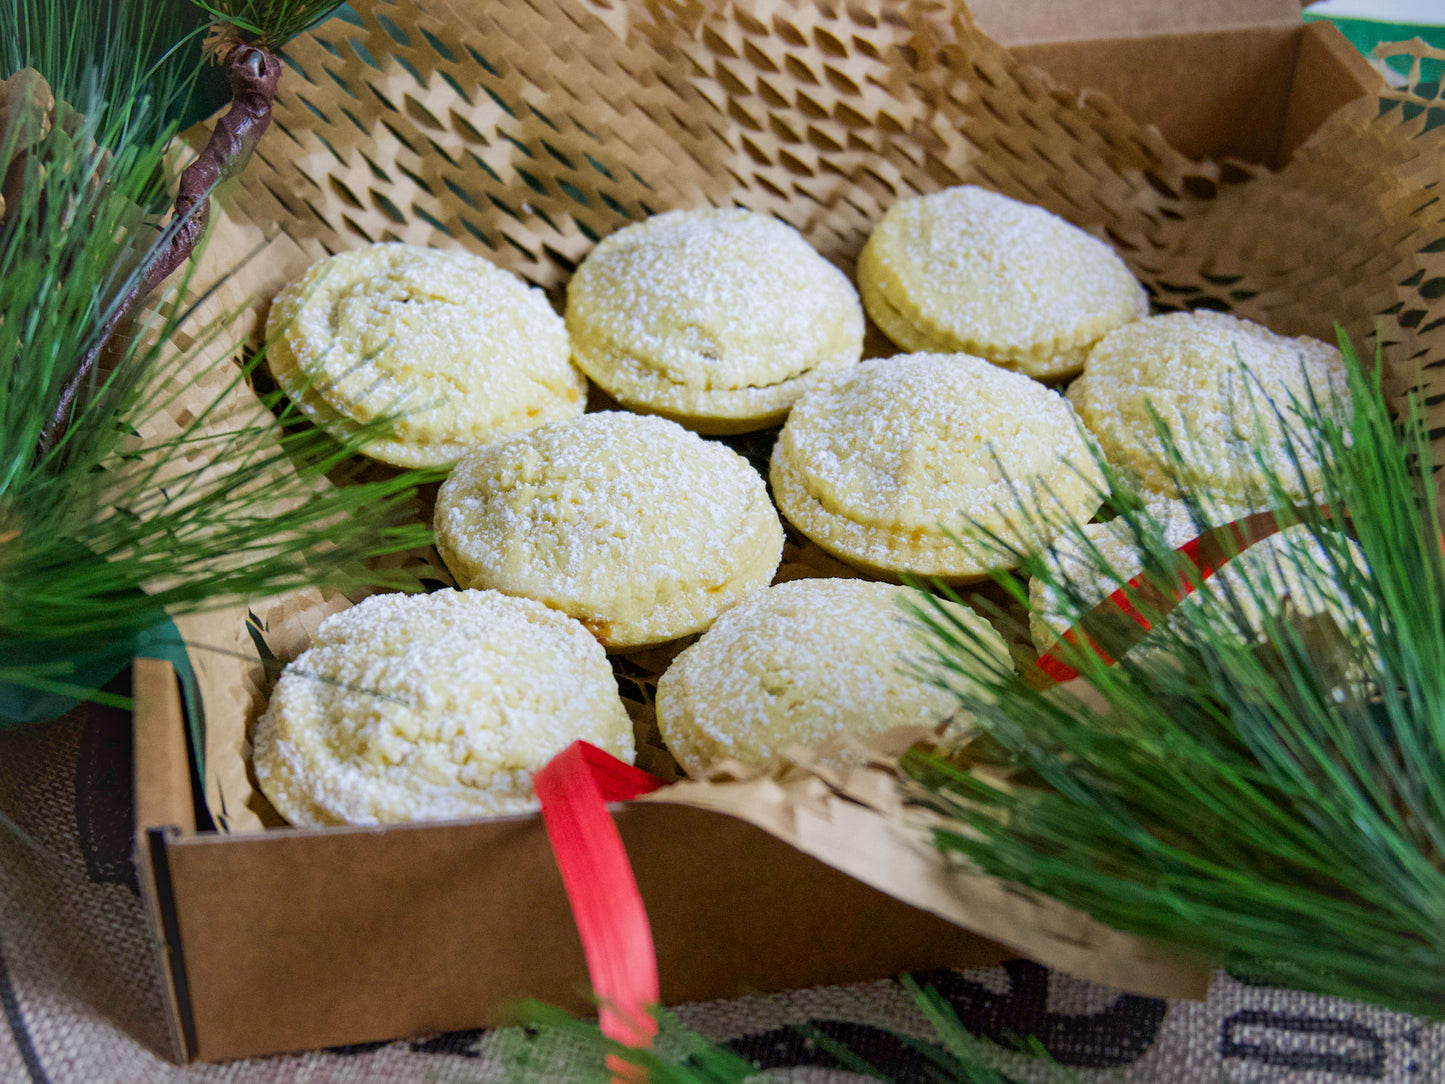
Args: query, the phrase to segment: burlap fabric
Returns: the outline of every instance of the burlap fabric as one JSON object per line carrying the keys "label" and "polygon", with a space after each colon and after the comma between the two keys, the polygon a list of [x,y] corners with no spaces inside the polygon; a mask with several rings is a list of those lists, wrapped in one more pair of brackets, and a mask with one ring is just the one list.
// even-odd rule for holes
{"label": "burlap fabric", "polygon": [[[0,839],[0,1081],[105,1084],[191,1080],[364,1084],[477,1082],[506,1079],[507,1051],[526,1041],[517,1029],[470,1032],[218,1065],[178,1067],[167,1060],[161,985],[130,864],[131,798],[129,720],[121,714],[98,711],[0,736],[0,809],[30,840],[6,829]],[[1060,1064],[1088,1068],[1088,1077],[1169,1084],[1223,1081],[1353,1084],[1363,1081],[1434,1082],[1445,1080],[1445,1026],[1380,1009],[1245,983],[1220,973],[1205,1002],[1166,1002],[1090,986],[1023,960],[995,968],[921,975],[947,998],[970,1029],[981,1036],[1036,1035]],[[684,1022],[769,1068],[799,1067],[788,1077],[815,1082],[863,1079],[843,1072],[788,1024],[808,1021],[867,1057],[892,1080],[924,1080],[920,1057],[899,1036],[930,1037],[929,1027],[898,983],[887,981],[682,1007]],[[567,1080],[561,1068],[544,1078]]]}

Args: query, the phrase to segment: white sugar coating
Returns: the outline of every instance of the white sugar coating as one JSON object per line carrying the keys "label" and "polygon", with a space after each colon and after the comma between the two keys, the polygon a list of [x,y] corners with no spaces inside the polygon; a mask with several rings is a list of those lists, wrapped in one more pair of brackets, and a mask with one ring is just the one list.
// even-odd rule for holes
{"label": "white sugar coating", "polygon": [[1088,348],[1110,330],[1148,313],[1146,292],[1111,247],[1048,211],[975,186],[963,186],[895,203],[875,227],[859,259],[859,284],[866,310],[887,336],[906,350],[970,353],[1041,379],[1057,379],[1079,371]]}
{"label": "white sugar coating", "polygon": [[253,738],[255,775],[266,797],[292,825],[369,824],[515,814],[537,809],[531,776],[572,742],[584,739],[630,762],[634,754],[632,729],[603,650],[579,623],[536,602],[487,591],[444,590],[425,595],[377,595],[321,623],[311,647],[288,665],[280,676]]}
{"label": "white sugar coating", "polygon": [[[1100,503],[1101,474],[1072,409],[1062,396],[1030,378],[967,355],[917,354],[865,362],[804,396],[793,410],[774,448],[770,475],[777,506],[805,535],[839,558],[881,574],[915,573],[957,580],[980,579],[1005,560],[974,539],[956,545],[949,533],[962,536],[973,523],[1029,548],[1064,522],[1089,520]],[[1020,506],[1047,521],[1042,532],[1024,529]]]}
{"label": "white sugar coating", "polygon": [[[955,695],[902,672],[905,666],[924,661],[917,631],[902,606],[914,593],[905,588],[851,579],[804,579],[769,587],[724,614],[698,641],[681,653],[658,682],[656,702],[657,720],[664,741],[681,766],[694,777],[719,760],[731,758],[753,765],[777,764],[790,745],[812,747],[845,732],[867,738],[899,725],[937,725],[961,711]],[[1007,646],[982,617],[964,607],[946,604],[957,617],[982,636],[1006,666],[1009,658]]]}
{"label": "white sugar coating", "polygon": [[345,252],[316,263],[277,297],[268,317],[269,363],[277,383],[318,425],[340,435],[381,417],[397,415],[392,437],[369,442],[367,455],[398,466],[449,466],[470,448],[513,432],[576,416],[585,407],[586,381],[570,361],[570,344],[564,323],[541,292],[477,255],[389,242]]}
{"label": "white sugar coating", "polygon": [[438,493],[435,521],[439,552],[459,583],[534,598],[578,618],[609,648],[620,649],[664,642],[705,629],[718,614],[770,581],[781,559],[783,532],[759,474],[738,454],[662,418],[605,411],[541,428],[480,449],[462,460]]}
{"label": "white sugar coating", "polygon": [[769,216],[740,209],[674,210],[626,227],[603,240],[582,262],[568,286],[566,316],[577,364],[600,386],[628,407],[667,416],[702,432],[740,432],[776,424],[817,374],[855,364],[861,356],[865,322],[858,296],[847,277],[816,252],[795,229]]}
{"label": "white sugar coating", "polygon": [[1195,312],[1153,316],[1113,331],[1091,351],[1083,374],[1066,393],[1112,464],[1135,475],[1141,487],[1166,495],[1178,495],[1149,407],[1166,423],[1184,461],[1184,481],[1222,499],[1259,504],[1269,499],[1266,477],[1257,457],[1262,456],[1295,497],[1319,486],[1318,465],[1304,455],[1305,486],[1301,484],[1284,442],[1291,432],[1303,454],[1310,444],[1293,403],[1308,409],[1312,396],[1326,413],[1347,416],[1349,400],[1344,362],[1338,349],[1316,339],[1282,337],[1257,324],[1217,312]]}
{"label": "white sugar coating", "polygon": [[[1296,611],[1307,616],[1328,612],[1343,627],[1353,626],[1361,617],[1357,609],[1340,597],[1328,555],[1306,527],[1297,524],[1255,544],[1233,558],[1180,605],[1180,609],[1197,606],[1211,596],[1231,599],[1239,608],[1246,625],[1259,632],[1265,617],[1255,592],[1282,599],[1286,594]],[[1055,577],[1067,580],[1083,599],[1097,603],[1144,570],[1139,543],[1126,519],[1115,519],[1103,524],[1089,524],[1082,528],[1085,539],[1098,550],[1098,559],[1088,553],[1079,539],[1071,535],[1057,539],[1048,557]],[[1047,652],[1069,626],[1062,592],[1035,577],[1029,585],[1030,633],[1038,651]],[[1163,541],[1177,549],[1203,533],[1185,503],[1156,497],[1147,502],[1146,511],[1158,527]],[[1208,522],[1222,525],[1248,515],[1252,509],[1242,506],[1219,505],[1207,510]],[[1352,539],[1345,542],[1352,561],[1361,569],[1367,568],[1363,553]],[[1108,569],[1099,568],[1100,557]]]}

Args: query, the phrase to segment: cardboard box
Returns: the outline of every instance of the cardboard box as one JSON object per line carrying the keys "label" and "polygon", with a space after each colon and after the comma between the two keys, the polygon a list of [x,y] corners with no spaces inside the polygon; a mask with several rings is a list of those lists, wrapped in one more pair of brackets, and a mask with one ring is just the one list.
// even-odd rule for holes
{"label": "cardboard box", "polygon": [[[525,994],[588,1012],[586,971],[577,935],[539,816],[368,829],[282,829],[238,837],[193,830],[188,766],[174,677],[166,663],[137,660],[137,819],[149,911],[166,948],[177,1058],[216,1060],[504,1023],[506,1003]],[[734,818],[675,806],[629,805],[616,814],[652,922],[665,1000],[670,1003],[890,975],[920,967],[993,963],[1015,953],[876,891]]]}
{"label": "cardboard box", "polygon": [[[137,661],[135,735],[138,864],[168,980],[176,1059],[210,1061],[494,1024],[510,999],[528,995],[584,1009],[586,974],[576,934],[538,817],[365,829],[272,829],[248,833],[198,829],[197,811],[215,804],[192,776],[176,682],[165,663]],[[916,968],[984,964],[1033,950],[1030,932],[984,938],[864,885],[732,816],[674,805],[631,804],[616,811],[652,921],[666,1002],[881,977]],[[1126,114],[1156,126],[1188,156],[1232,157],[1267,165],[1281,164],[1335,107],[1374,89],[1377,77],[1329,25],[1301,26],[1292,3],[1244,0],[1218,5],[1140,3],[1020,5],[991,0],[979,7],[979,22],[1020,43],[1018,56],[1049,71],[1062,87],[1095,87],[1110,94]],[[342,216],[359,232],[366,178],[332,176]],[[273,183],[263,161],[245,180],[256,197],[309,204],[313,196]],[[284,127],[266,137],[272,155],[304,157],[316,142]],[[386,154],[428,156],[390,127],[371,169],[388,173]],[[491,6],[427,5],[448,18],[490,24]],[[884,139],[906,144],[911,133],[886,109],[873,120]],[[229,678],[225,710],[254,711],[254,691]],[[814,46],[870,62],[866,45],[826,40],[814,31]],[[679,8],[678,18],[696,18],[702,47],[729,50],[729,41],[708,42],[705,11]],[[425,95],[386,106],[422,119],[436,111]],[[540,47],[535,28],[521,27],[498,48]],[[647,114],[699,140],[698,118],[664,116]],[[780,167],[765,149],[754,154],[764,189]],[[626,4],[588,10],[588,18],[626,19]],[[551,273],[528,252],[516,260],[539,281]],[[1030,80],[1031,93],[1074,101],[1073,95]],[[878,26],[910,17],[902,4],[886,6]],[[976,73],[944,70],[936,93]],[[941,77],[931,58],[919,57],[918,80]],[[851,62],[845,55],[828,79],[848,83]],[[747,132],[754,121],[736,101],[731,112]],[[807,70],[778,78],[816,79],[819,98],[831,92]],[[318,115],[347,103],[312,103],[297,94]],[[773,23],[784,44],[803,33]],[[632,148],[641,171],[649,168],[645,148]],[[540,162],[567,149],[535,147]],[[771,72],[778,66],[765,55],[755,62]],[[415,35],[396,25],[395,42]]]}

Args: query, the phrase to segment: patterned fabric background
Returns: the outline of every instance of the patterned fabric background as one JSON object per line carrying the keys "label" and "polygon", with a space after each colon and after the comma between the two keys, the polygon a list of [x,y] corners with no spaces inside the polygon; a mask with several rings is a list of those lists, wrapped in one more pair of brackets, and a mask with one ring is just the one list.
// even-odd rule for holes
{"label": "patterned fabric background", "polygon": [[[0,808],[30,839],[0,830],[0,1082],[74,1084],[189,1081],[442,1084],[502,1080],[505,1051],[527,1038],[517,1029],[470,1032],[219,1065],[179,1067],[167,1060],[161,977],[154,963],[130,861],[130,737],[125,716],[98,712],[0,736]],[[1217,1081],[1322,1084],[1445,1082],[1445,1026],[1382,1010],[1243,982],[1221,972],[1202,1004],[1130,996],[1070,979],[1024,960],[997,967],[917,976],[938,988],[970,1029],[981,1036],[1033,1035],[1064,1065],[1087,1069],[1089,1079],[1176,1084]],[[786,1025],[804,1020],[848,1044],[896,1081],[922,1080],[920,1056],[898,1037],[930,1038],[931,1032],[907,993],[893,980],[683,1007],[678,1014],[686,1024],[769,1068],[794,1070],[767,1076],[818,1083],[856,1080]]]}

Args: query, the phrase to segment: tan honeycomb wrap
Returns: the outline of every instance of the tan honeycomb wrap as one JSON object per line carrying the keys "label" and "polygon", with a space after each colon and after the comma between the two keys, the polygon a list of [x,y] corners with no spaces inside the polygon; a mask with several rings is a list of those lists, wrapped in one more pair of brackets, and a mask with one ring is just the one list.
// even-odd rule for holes
{"label": "tan honeycomb wrap", "polygon": [[[220,290],[219,300],[245,305],[249,328],[260,327],[267,299],[320,255],[379,240],[468,247],[559,295],[571,270],[597,239],[649,213],[697,204],[738,205],[778,215],[849,273],[870,227],[896,199],[974,182],[1043,206],[1114,244],[1161,308],[1224,308],[1287,333],[1331,337],[1337,322],[1369,353],[1378,343],[1393,390],[1418,382],[1433,412],[1445,394],[1445,101],[1409,89],[1383,90],[1340,109],[1280,170],[1189,160],[1098,94],[1061,89],[980,33],[963,6],[938,0],[705,3],[692,0],[357,0],[353,15],[332,20],[293,46],[271,129],[242,181],[229,188],[211,247],[233,255],[262,247]],[[267,813],[246,778],[247,732],[278,662],[301,648],[322,613],[345,601],[300,595],[190,622],[186,635],[221,649],[204,655],[208,803],[226,831],[260,830]],[[1039,957],[1129,988],[1129,960],[1155,959],[1158,950],[1081,921],[1033,918],[1021,909],[1010,942]],[[658,659],[622,663],[645,726]],[[836,573],[826,558],[794,548],[784,577]],[[729,798],[722,785],[703,802],[714,808],[756,802],[746,786]],[[1197,989],[1198,970],[1181,963],[1174,989]],[[1169,967],[1161,965],[1146,985],[1162,992]],[[1002,915],[998,885],[980,906]],[[894,832],[892,813],[882,806],[880,836]],[[759,820],[785,827],[790,817],[770,814]],[[652,749],[643,766],[667,768]]]}
{"label": "tan honeycomb wrap", "polygon": [[1188,160],[1100,95],[1061,89],[979,32],[964,7],[946,2],[713,4],[599,0],[432,0],[424,5],[373,0],[295,44],[270,133],[231,199],[236,221],[278,226],[289,235],[239,275],[238,286],[266,298],[321,253],[382,240],[466,246],[556,293],[595,240],[651,212],[700,204],[739,205],[775,214],[794,225],[824,254],[849,271],[873,222],[896,200],[958,183],[978,183],[1049,209],[1114,244],[1162,308],[1223,308],[1287,333],[1331,337],[1338,322],[1368,351],[1378,336],[1397,387],[1418,370],[1432,389],[1445,359],[1445,251],[1430,189],[1441,177],[1439,109],[1408,87],[1357,100],[1335,114],[1280,171]]}

